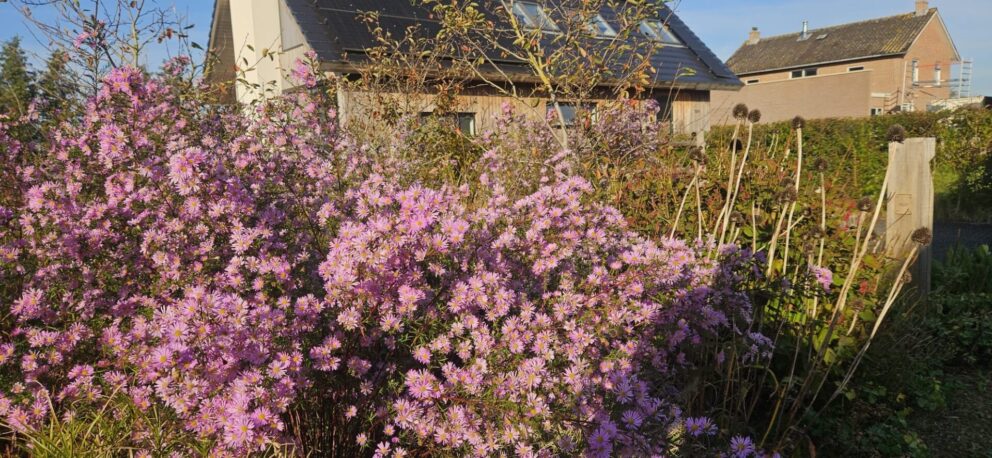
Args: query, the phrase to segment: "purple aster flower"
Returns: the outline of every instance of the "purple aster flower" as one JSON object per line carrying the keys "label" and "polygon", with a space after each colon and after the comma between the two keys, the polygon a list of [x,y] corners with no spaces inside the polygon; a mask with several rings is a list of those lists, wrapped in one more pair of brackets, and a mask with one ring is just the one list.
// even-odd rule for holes
{"label": "purple aster flower", "polygon": [[736,436],[732,438],[730,449],[732,454],[737,458],[746,458],[750,456],[755,452],[755,447],[750,437]]}

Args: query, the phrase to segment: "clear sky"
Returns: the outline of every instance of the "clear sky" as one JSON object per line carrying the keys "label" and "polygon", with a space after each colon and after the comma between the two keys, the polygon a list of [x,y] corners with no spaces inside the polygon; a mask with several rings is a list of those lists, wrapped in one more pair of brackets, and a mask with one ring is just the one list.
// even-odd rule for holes
{"label": "clear sky", "polygon": [[[914,0],[677,0],[674,4],[677,12],[718,56],[725,59],[744,41],[751,27],[756,26],[767,36],[798,31],[804,19],[814,28],[907,12],[914,10]],[[931,6],[937,6],[949,28],[962,57],[974,59],[973,94],[992,95],[992,0],[931,0]],[[157,0],[158,5],[172,7],[196,26],[191,32],[193,41],[206,45],[213,4],[212,0]],[[44,54],[44,40],[33,36],[12,4],[0,2],[0,40],[6,40],[15,35],[22,36],[26,48],[33,54]],[[154,67],[164,57],[164,50],[156,50],[148,59]],[[35,16],[45,19],[45,11],[38,11]]]}

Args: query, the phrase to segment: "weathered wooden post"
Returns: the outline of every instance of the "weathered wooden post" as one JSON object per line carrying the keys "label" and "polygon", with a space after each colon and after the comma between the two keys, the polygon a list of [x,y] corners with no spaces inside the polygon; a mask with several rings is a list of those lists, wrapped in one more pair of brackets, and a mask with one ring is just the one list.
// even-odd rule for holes
{"label": "weathered wooden post", "polygon": [[[933,217],[934,195],[930,163],[935,156],[936,146],[936,138],[907,138],[903,143],[893,142],[889,146],[888,181],[886,230],[885,237],[886,255],[893,259],[904,260],[911,250],[913,242],[910,235],[919,228],[926,228],[933,232]],[[929,246],[920,247],[918,259],[911,270],[913,278],[912,283],[924,297],[930,290],[931,264],[931,251]]]}

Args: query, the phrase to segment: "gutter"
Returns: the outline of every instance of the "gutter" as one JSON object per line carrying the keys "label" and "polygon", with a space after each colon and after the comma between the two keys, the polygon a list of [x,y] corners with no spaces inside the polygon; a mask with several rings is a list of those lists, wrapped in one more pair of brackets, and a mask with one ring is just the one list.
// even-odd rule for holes
{"label": "gutter", "polygon": [[749,76],[790,70],[807,68],[813,66],[819,66],[871,60],[882,58],[904,56],[908,51],[903,52],[882,54],[835,60],[831,61],[814,62],[805,64],[774,68],[743,72],[738,72],[738,76]]}

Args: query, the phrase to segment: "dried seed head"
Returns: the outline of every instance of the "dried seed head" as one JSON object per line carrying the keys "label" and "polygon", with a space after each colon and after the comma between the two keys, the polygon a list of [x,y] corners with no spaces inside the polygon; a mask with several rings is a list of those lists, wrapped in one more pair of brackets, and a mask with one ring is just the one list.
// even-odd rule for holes
{"label": "dried seed head", "polygon": [[735,224],[739,226],[744,224],[745,221],[744,216],[741,212],[737,211],[734,211],[731,216],[731,221]]}
{"label": "dried seed head", "polygon": [[814,171],[819,172],[825,172],[828,167],[828,163],[825,159],[821,158],[816,158],[814,161],[812,166]]}
{"label": "dried seed head", "polygon": [[761,117],[761,113],[759,110],[755,109],[755,110],[750,111],[747,116],[748,121],[751,123],[757,123],[760,121]]}
{"label": "dried seed head", "polygon": [[741,103],[736,105],[733,109],[732,113],[734,118],[739,120],[743,120],[748,117],[749,111],[748,107],[745,104]]}
{"label": "dried seed head", "polygon": [[811,208],[807,207],[802,210],[801,215],[805,218],[810,218],[813,216],[813,212]]}
{"label": "dried seed head", "polygon": [[796,116],[792,121],[792,126],[796,129],[800,129],[804,128],[806,120],[804,118],[800,116]]}
{"label": "dried seed head", "polygon": [[902,279],[902,283],[907,284],[912,283],[913,279],[911,272],[907,271],[903,273]]}
{"label": "dried seed head", "polygon": [[696,146],[692,146],[689,151],[689,156],[691,160],[701,165],[705,164],[706,160],[706,156],[704,152],[702,147]]}
{"label": "dried seed head", "polygon": [[852,310],[856,313],[860,313],[865,307],[865,303],[862,299],[858,298],[856,298],[852,300],[851,305]]}
{"label": "dried seed head", "polygon": [[735,139],[730,142],[729,149],[732,151],[742,151],[744,147],[743,142],[739,139]]}
{"label": "dried seed head", "polygon": [[857,206],[858,209],[863,212],[868,212],[872,210],[873,204],[872,200],[868,197],[864,197],[858,201]]}
{"label": "dried seed head", "polygon": [[794,188],[795,186],[795,182],[792,178],[786,177],[780,182],[780,186],[783,188]]}
{"label": "dried seed head", "polygon": [[911,238],[914,242],[926,247],[928,245],[932,242],[932,233],[929,229],[925,227],[921,227],[913,232]]}
{"label": "dried seed head", "polygon": [[826,235],[824,231],[819,227],[817,226],[812,229],[810,233],[811,238],[821,238],[825,236]]}
{"label": "dried seed head", "polygon": [[887,136],[888,141],[901,143],[906,140],[907,133],[906,129],[902,126],[898,124],[894,124],[888,129]]}
{"label": "dried seed head", "polygon": [[778,200],[782,203],[786,203],[786,204],[794,202],[797,200],[797,193],[794,187],[789,187],[780,191],[778,195]]}

